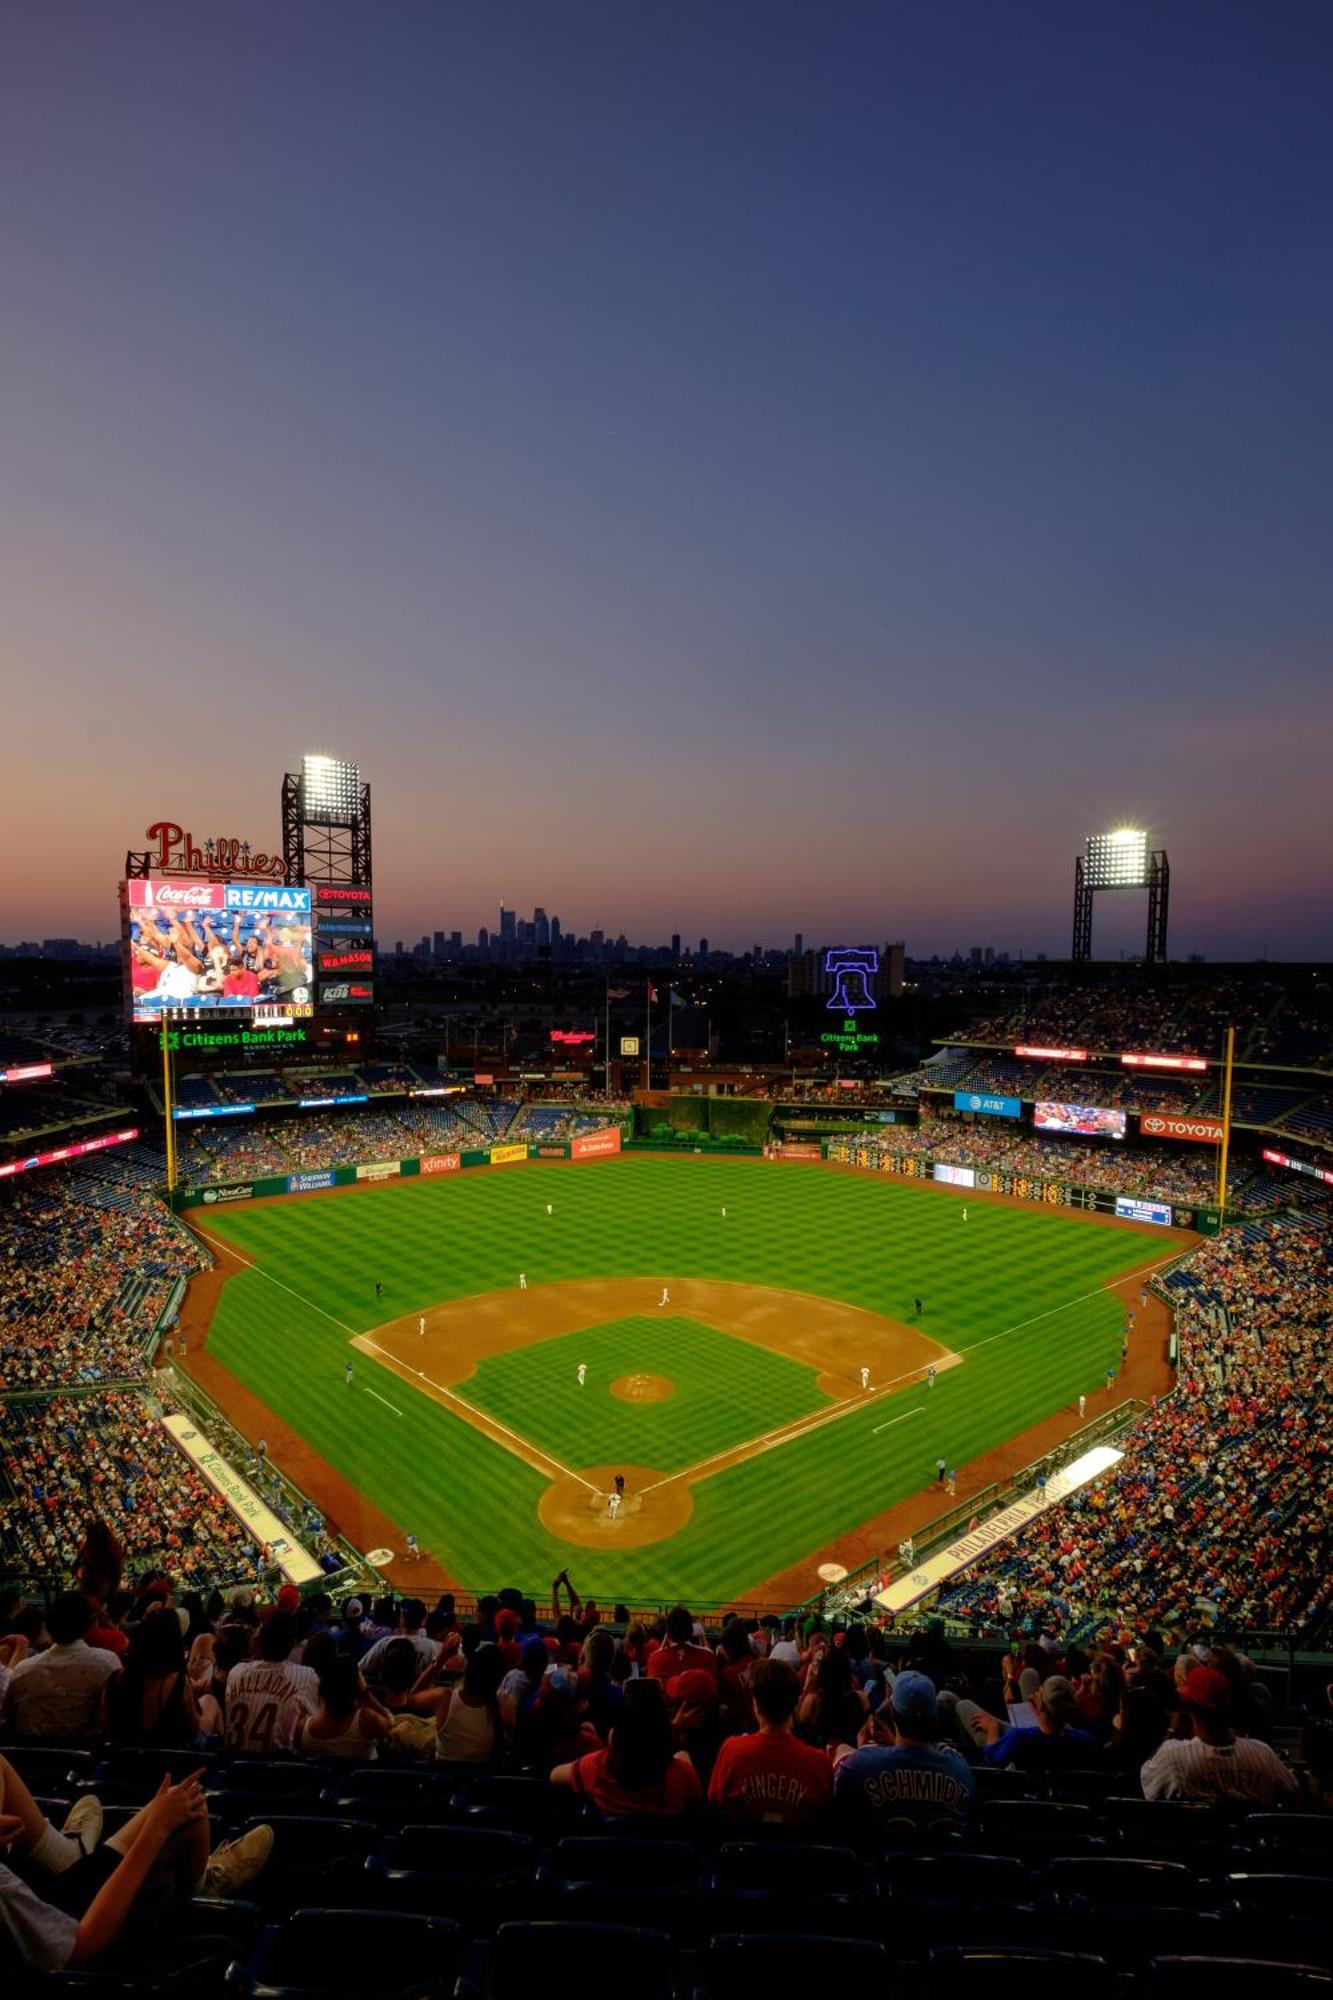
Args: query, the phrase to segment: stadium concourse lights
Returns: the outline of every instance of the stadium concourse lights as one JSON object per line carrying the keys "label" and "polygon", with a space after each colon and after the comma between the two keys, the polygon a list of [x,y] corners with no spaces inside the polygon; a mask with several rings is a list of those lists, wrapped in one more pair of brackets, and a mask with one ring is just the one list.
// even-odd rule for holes
{"label": "stadium concourse lights", "polygon": [[350,824],[355,821],[360,807],[361,784],[358,764],[320,753],[308,753],[303,757],[301,780],[301,803],[304,816],[309,822]]}
{"label": "stadium concourse lights", "polygon": [[1145,830],[1123,826],[1109,833],[1087,836],[1087,886],[1092,889],[1145,886],[1149,870],[1148,850],[1149,836]]}

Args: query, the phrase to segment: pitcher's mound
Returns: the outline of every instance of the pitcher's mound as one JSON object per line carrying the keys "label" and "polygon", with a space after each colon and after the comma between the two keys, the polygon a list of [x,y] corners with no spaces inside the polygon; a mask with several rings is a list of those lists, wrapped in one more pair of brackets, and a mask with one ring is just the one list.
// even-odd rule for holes
{"label": "pitcher's mound", "polygon": [[635,1373],[618,1378],[610,1384],[610,1393],[619,1399],[637,1403],[652,1403],[664,1401],[675,1394],[675,1384],[668,1379],[655,1374]]}
{"label": "pitcher's mound", "polygon": [[[559,1476],[545,1491],[537,1507],[542,1524],[565,1540],[581,1546],[636,1548],[668,1539],[688,1521],[694,1509],[690,1489],[682,1478],[661,1484],[665,1477],[659,1470],[620,1463],[583,1468],[581,1478]],[[625,1492],[620,1507],[613,1511],[608,1504],[617,1474],[625,1476]]]}

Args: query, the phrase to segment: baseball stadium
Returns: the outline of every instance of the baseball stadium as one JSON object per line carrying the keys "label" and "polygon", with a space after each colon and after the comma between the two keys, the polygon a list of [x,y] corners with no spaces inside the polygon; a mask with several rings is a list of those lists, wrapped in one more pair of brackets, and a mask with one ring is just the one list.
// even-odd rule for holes
{"label": "baseball stadium", "polygon": [[[798,1867],[806,1942],[883,1952],[909,1904],[932,1954],[960,1923],[987,1949],[1069,1934],[1026,1903],[972,1910],[966,1886],[980,1855],[1056,1894],[1061,1870],[1098,1855],[1143,1899],[1204,1833],[1125,1817],[1160,1801],[1176,1735],[1243,1746],[1245,1802],[1288,1809],[1273,1863],[1321,1867],[1324,1738],[1310,1724],[1333,1638],[1327,1350],[1333,1159],[1333,1024],[1326,989],[1303,968],[1176,968],[1167,957],[1169,862],[1141,833],[1090,836],[1078,861],[1071,959],[1030,973],[913,968],[899,945],[825,945],[738,964],[673,949],[664,964],[618,963],[501,912],[501,948],[386,956],[375,947],[369,784],[322,754],[281,781],[281,850],[154,820],[121,883],[122,1009],[11,1012],[0,1046],[0,1202],[9,1256],[0,1271],[0,1774],[17,1823],[136,1833],[168,1758],[218,1834],[187,1915],[153,1947],[173,1973],[256,1991],[298,1944],[303,1978],[357,1925],[387,1923],[422,1981],[379,1990],[437,1992],[439,1964],[501,1966],[509,1934],[575,1919],[599,1936],[660,1936],[671,1979],[729,1923],[776,1947]],[[1098,965],[1089,946],[1097,891],[1146,891],[1148,944],[1141,964]],[[926,1754],[930,1793],[888,1806],[857,1760]],[[1164,1932],[1148,1901],[1102,1956],[1133,1979]],[[932,1915],[895,1871],[927,1850],[963,1872]],[[1261,1832],[1198,1804],[1235,1880]],[[1287,1955],[1327,1953],[1324,1919],[1287,1933]],[[615,1748],[652,1729],[643,1775]]]}

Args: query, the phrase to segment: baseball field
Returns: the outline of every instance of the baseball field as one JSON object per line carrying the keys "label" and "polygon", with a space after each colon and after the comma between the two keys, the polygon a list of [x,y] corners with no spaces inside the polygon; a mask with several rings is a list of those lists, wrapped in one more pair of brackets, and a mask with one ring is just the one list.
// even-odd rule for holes
{"label": "baseball field", "polygon": [[[197,1221],[227,1278],[213,1311],[207,1355],[401,1532],[415,1534],[433,1569],[472,1590],[513,1582],[541,1594],[567,1564],[585,1595],[727,1602],[839,1539],[934,1479],[937,1457],[961,1468],[1041,1420],[1103,1390],[1143,1275],[1185,1248],[1188,1238],[876,1176],[751,1160],[639,1155],[574,1166],[551,1163],[427,1178],[210,1213]],[[610,1505],[616,1473],[624,1477],[624,1500]]]}

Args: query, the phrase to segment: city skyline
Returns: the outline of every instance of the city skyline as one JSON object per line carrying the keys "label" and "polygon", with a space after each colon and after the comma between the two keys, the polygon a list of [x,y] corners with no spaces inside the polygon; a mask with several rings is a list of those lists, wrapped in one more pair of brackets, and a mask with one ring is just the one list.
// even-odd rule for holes
{"label": "city skyline", "polygon": [[[555,909],[570,926],[658,939],[689,930],[733,951],[772,937],[904,937],[921,957],[1000,937],[1012,952],[1068,954],[1073,861],[1087,833],[1136,822],[1172,857],[1171,957],[1332,958],[1333,574],[1327,560],[1327,466],[1332,436],[1333,13],[1319,0],[1207,10],[1136,0],[1105,10],[964,0],[922,11],[857,0],[538,4],[495,10],[305,0],[202,9],[60,0],[10,15],[0,38],[0,171],[10,189],[0,352],[0,686],[10,751],[0,803],[0,939],[114,936],[121,859],[157,816],[273,849],[279,778],[309,748],[355,757],[373,786],[379,939],[488,924],[500,898]],[[1097,909],[1096,956],[1140,947],[1142,904]]]}

